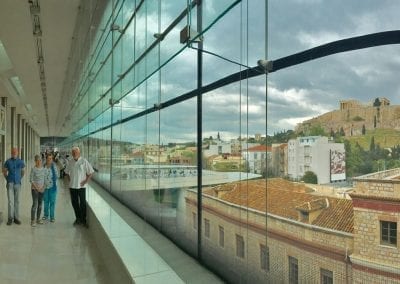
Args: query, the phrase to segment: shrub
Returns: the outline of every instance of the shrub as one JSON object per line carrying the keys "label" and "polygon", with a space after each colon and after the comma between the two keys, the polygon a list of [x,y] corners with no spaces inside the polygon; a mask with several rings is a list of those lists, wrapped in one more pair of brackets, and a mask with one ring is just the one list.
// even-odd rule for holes
{"label": "shrub", "polygon": [[316,174],[315,173],[311,171],[306,171],[302,179],[305,183],[316,184],[318,183],[318,179]]}

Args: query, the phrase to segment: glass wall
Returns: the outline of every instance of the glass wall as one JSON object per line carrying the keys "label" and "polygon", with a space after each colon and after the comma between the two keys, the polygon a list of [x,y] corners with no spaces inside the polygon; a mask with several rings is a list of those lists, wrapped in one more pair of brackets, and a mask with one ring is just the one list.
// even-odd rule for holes
{"label": "glass wall", "polygon": [[[260,255],[267,246],[266,213],[266,137],[266,76],[263,69],[257,67],[257,60],[266,58],[266,2],[262,0],[240,1],[163,1],[115,0],[109,2],[93,36],[93,24],[81,33],[91,35],[78,48],[85,57],[80,64],[81,68],[72,101],[73,111],[70,115],[76,129],[61,146],[64,151],[74,145],[81,146],[83,156],[88,158],[96,170],[94,180],[183,249],[227,281],[232,282],[264,283],[268,274],[261,264],[267,259]],[[251,194],[246,194],[253,186],[250,181],[261,183],[261,208],[252,208]],[[218,191],[221,186],[227,189],[240,188],[241,200],[229,201]],[[247,157],[248,149],[258,146],[260,165],[251,168]],[[90,5],[93,11],[97,2],[93,0]]]}
{"label": "glass wall", "polygon": [[[100,18],[93,17],[94,25],[80,26],[83,35],[74,50],[79,50],[70,113],[67,121],[76,127],[62,146],[65,150],[77,144],[96,169],[94,180],[191,255],[230,283],[360,283],[368,281],[376,283],[397,283],[400,278],[398,268],[398,227],[399,217],[397,179],[392,168],[400,167],[398,149],[399,130],[398,81],[399,5],[396,1],[329,1],[299,0],[273,1],[257,0],[189,1],[112,0],[106,5]],[[101,1],[91,0],[85,2],[95,15]],[[383,181],[373,182],[376,177],[384,177]]]}
{"label": "glass wall", "polygon": [[[253,238],[246,224],[251,218],[244,209],[235,217],[229,216],[229,211],[238,209],[241,204],[231,204],[212,194],[214,187],[225,184],[245,184],[248,179],[266,180],[260,168],[258,173],[249,171],[248,163],[243,154],[250,144],[265,145],[266,125],[266,76],[261,69],[252,80],[245,75],[230,82],[225,79],[213,86],[220,79],[256,66],[257,60],[266,58],[266,4],[264,0],[249,1],[159,1],[111,1],[107,7],[89,51],[75,96],[76,110],[73,115],[79,127],[63,145],[64,149],[78,144],[96,169],[94,179],[110,192],[190,254],[197,258],[223,278],[232,282],[263,282],[266,278],[266,271],[260,268],[259,258],[248,257],[248,251],[266,245],[266,226],[265,209],[261,210],[258,222],[263,229]],[[238,236],[243,240],[243,257],[238,259],[234,253]],[[257,133],[258,143],[248,143],[255,138]],[[204,91],[198,87],[212,85]],[[267,194],[264,187],[264,202]]]}
{"label": "glass wall", "polygon": [[[398,146],[400,119],[398,71],[400,66],[398,51],[400,37],[398,12],[400,7],[396,1],[331,1],[297,0],[276,1],[254,0],[188,1],[113,0],[106,6],[94,34],[81,43],[84,56],[72,101],[75,130],[62,146],[79,145],[96,169],[94,180],[183,249],[230,283],[394,283],[400,279],[398,265],[399,250],[396,232],[400,218],[398,204],[399,196],[395,175],[385,171],[400,166]],[[357,188],[357,176],[383,170],[384,179],[367,190]],[[369,175],[363,182],[373,182]]]}

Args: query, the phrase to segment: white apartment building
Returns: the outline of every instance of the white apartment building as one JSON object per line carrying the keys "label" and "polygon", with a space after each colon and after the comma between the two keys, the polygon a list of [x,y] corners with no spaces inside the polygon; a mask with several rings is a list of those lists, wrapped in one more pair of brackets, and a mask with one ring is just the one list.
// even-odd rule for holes
{"label": "white apartment building", "polygon": [[264,145],[259,145],[247,149],[247,151],[242,152],[242,157],[247,161],[250,173],[262,174],[262,173],[266,172],[267,163],[268,164],[270,164],[271,160],[271,147],[268,147]]}
{"label": "white apartment building", "polygon": [[288,141],[288,176],[293,179],[301,179],[307,171],[312,171],[318,176],[318,184],[323,184],[346,179],[345,170],[345,151],[343,143],[335,143],[332,141],[328,140],[328,137],[314,136],[310,136],[306,137],[299,137]]}
{"label": "white apartment building", "polygon": [[231,144],[230,142],[216,141],[215,140],[215,144],[213,144],[209,145],[209,149],[204,150],[204,155],[207,157],[214,155],[231,154]]}

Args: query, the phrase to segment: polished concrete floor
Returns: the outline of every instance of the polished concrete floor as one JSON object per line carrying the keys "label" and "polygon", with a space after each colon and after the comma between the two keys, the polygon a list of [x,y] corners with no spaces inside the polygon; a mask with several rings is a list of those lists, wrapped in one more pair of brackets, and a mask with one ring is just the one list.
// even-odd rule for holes
{"label": "polished concrete floor", "polygon": [[7,201],[4,178],[0,178],[0,209],[3,221],[0,225],[0,284],[17,283],[54,283],[58,284],[65,283],[110,283],[107,270],[99,254],[98,250],[87,229],[83,227],[74,227],[72,224],[75,219],[70,202],[69,192],[61,180],[59,185],[56,208],[55,223],[45,223],[32,228],[30,222],[30,212],[32,201],[30,189],[28,182],[29,177],[25,177],[22,188],[20,202],[20,213],[21,225],[12,224],[11,226],[6,226],[7,216]]}

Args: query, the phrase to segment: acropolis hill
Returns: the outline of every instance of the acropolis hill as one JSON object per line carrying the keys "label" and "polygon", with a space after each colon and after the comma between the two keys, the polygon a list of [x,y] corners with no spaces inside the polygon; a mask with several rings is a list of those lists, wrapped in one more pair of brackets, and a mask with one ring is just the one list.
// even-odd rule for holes
{"label": "acropolis hill", "polygon": [[312,126],[319,125],[324,128],[326,133],[339,132],[341,127],[342,127],[346,136],[353,136],[362,135],[362,130],[364,125],[366,130],[371,130],[379,128],[388,128],[396,130],[400,130],[400,105],[390,105],[390,101],[386,98],[376,98],[374,101],[368,104],[363,104],[356,100],[344,100],[340,101],[340,109],[329,112],[301,123],[296,126],[296,132],[298,133],[302,131],[306,134]]}

